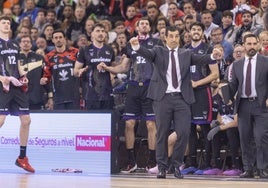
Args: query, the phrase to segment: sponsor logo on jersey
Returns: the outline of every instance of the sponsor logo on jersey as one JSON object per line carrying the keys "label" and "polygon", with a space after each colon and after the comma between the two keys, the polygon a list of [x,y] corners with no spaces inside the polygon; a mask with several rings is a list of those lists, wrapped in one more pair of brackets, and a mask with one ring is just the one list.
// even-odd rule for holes
{"label": "sponsor logo on jersey", "polygon": [[93,63],[98,62],[111,62],[111,59],[109,58],[105,58],[101,57],[99,58],[95,58],[91,59],[92,64]]}
{"label": "sponsor logo on jersey", "polygon": [[1,53],[2,55],[7,54],[14,53],[18,53],[18,50],[14,49],[8,49],[6,50],[2,50]]}

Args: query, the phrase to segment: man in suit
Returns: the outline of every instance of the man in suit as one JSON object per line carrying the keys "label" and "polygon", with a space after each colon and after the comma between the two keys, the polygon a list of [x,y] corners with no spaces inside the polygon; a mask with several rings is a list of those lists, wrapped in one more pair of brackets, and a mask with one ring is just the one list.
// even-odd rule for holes
{"label": "man in suit", "polygon": [[178,48],[180,39],[179,31],[174,27],[168,27],[166,31],[166,47],[156,45],[153,49],[147,49],[140,45],[138,38],[129,39],[133,50],[147,58],[154,63],[154,69],[148,91],[148,97],[154,100],[153,102],[153,106],[156,117],[157,135],[156,158],[158,164],[159,172],[156,178],[166,178],[166,170],[168,166],[168,137],[170,129],[170,125],[172,120],[174,121],[174,128],[179,139],[176,141],[172,158],[173,164],[175,168],[174,175],[177,178],[183,178],[181,173],[179,167],[183,162],[184,153],[188,140],[191,122],[191,113],[190,106],[195,100],[193,90],[191,83],[190,66],[195,63],[208,64],[214,59],[218,59],[223,55],[217,49],[213,50],[213,54],[209,55],[198,55],[193,53],[189,50]]}
{"label": "man in suit", "polygon": [[[240,176],[242,178],[254,178],[253,167],[256,158],[258,172],[261,178],[268,178],[268,174],[267,170],[268,166],[268,62],[268,58],[257,53],[258,49],[258,38],[253,34],[249,34],[244,36],[243,40],[246,53],[246,56],[233,64],[232,73],[232,79],[228,86],[230,87],[222,87],[223,93],[229,93],[231,98],[237,93],[235,105],[235,113],[238,112],[238,124],[241,146],[244,171]],[[252,140],[254,139],[256,146],[256,152]],[[227,88],[228,92],[225,92]]]}

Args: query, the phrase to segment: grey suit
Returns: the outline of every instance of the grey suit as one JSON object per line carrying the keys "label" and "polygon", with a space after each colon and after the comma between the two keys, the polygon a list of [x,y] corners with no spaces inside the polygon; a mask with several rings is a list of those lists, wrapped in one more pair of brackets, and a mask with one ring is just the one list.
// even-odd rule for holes
{"label": "grey suit", "polygon": [[152,49],[146,49],[141,47],[137,52],[150,59],[154,64],[154,69],[148,91],[148,97],[153,99],[153,107],[156,117],[157,134],[156,157],[159,169],[166,169],[168,164],[168,147],[167,142],[170,129],[170,124],[173,119],[174,125],[178,138],[174,148],[173,156],[173,164],[176,168],[183,163],[183,159],[190,131],[191,121],[191,116],[190,105],[195,101],[190,75],[190,66],[193,64],[207,64],[212,61],[209,55],[200,55],[192,53],[191,50],[182,49],[178,49],[178,55],[181,78],[181,93],[171,94],[167,94],[166,92],[168,85],[166,77],[169,61],[169,51],[167,47],[156,46]]}
{"label": "grey suit", "polygon": [[[268,109],[266,106],[266,101],[268,97],[268,57],[263,56],[258,54],[256,61],[256,69],[255,86],[257,94],[257,99],[241,98],[242,91],[243,77],[243,70],[245,58],[233,63],[232,78],[229,86],[231,97],[233,97],[237,91],[237,95],[235,105],[235,113],[238,113],[238,126],[239,130],[244,170],[252,170],[256,157],[257,163],[257,169],[264,169],[268,167]],[[256,154],[254,147],[252,144],[253,137],[256,144]]]}

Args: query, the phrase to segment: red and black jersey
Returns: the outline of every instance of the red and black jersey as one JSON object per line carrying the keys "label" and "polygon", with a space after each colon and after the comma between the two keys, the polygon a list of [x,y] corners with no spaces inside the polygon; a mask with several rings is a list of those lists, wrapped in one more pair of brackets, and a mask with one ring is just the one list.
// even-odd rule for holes
{"label": "red and black jersey", "polygon": [[54,98],[55,103],[59,103],[68,102],[73,100],[79,98],[79,79],[75,77],[73,73],[74,69],[74,64],[75,64],[78,52],[78,49],[72,47],[68,48],[63,52],[61,53],[54,50],[53,50],[46,55],[45,58],[44,77],[48,78],[52,83]]}

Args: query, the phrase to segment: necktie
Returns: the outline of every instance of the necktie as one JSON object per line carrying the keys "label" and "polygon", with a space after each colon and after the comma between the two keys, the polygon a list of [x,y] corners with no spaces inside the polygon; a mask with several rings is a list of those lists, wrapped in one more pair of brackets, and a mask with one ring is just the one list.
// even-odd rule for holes
{"label": "necktie", "polygon": [[252,95],[251,94],[251,58],[249,58],[248,64],[246,72],[245,89],[245,94],[248,96]]}
{"label": "necktie", "polygon": [[172,65],[171,70],[172,84],[175,89],[178,87],[178,81],[176,67],[176,63],[174,54],[174,50],[171,50],[171,59]]}

